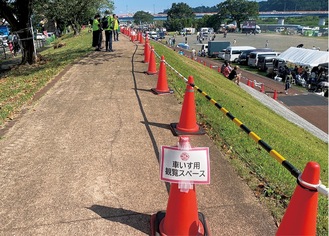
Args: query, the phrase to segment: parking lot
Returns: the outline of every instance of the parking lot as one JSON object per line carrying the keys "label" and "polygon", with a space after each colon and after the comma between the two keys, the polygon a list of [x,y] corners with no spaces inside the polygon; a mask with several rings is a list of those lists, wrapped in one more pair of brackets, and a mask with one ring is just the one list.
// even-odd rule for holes
{"label": "parking lot", "polygon": [[[264,33],[253,35],[248,35],[240,33],[228,33],[225,39],[223,34],[216,34],[216,37],[214,41],[227,41],[233,44],[234,38],[237,46],[252,46],[258,48],[264,48],[266,44],[266,40],[268,40],[268,47],[272,48],[275,51],[282,52],[289,48],[289,47],[296,46],[300,44],[304,44],[304,48],[312,49],[313,47],[320,48],[320,50],[325,51],[328,49],[328,37],[310,37],[298,35],[283,35],[279,33]],[[190,49],[195,48],[196,51],[200,50],[201,46],[199,42],[198,43],[196,39],[196,35],[188,35],[187,39]],[[176,40],[176,44],[186,41],[184,36],[180,35],[175,36]],[[167,35],[166,40],[170,39]],[[206,39],[203,43],[207,43]]]}

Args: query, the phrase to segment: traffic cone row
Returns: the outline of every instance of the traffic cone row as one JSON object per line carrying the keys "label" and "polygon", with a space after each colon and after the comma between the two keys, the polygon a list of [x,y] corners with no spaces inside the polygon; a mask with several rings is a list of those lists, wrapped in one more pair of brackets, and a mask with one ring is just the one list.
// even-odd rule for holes
{"label": "traffic cone row", "polygon": [[170,94],[173,93],[173,90],[172,90],[168,87],[166,71],[166,66],[164,56],[161,56],[161,58],[159,70],[157,85],[157,86],[158,87],[150,89],[153,90],[151,91],[158,95],[166,94]]}
{"label": "traffic cone row", "polygon": [[[159,235],[163,236],[170,235],[201,235],[206,236],[208,232],[207,224],[203,215],[198,211],[194,184],[188,192],[182,192],[179,188],[178,184],[171,184],[168,202],[166,211],[161,211],[151,216],[151,236]],[[315,162],[309,162],[306,166],[303,173],[298,179],[298,184],[292,197],[289,205],[276,234],[277,236],[282,235],[316,235],[316,224],[318,200],[318,192],[314,188],[310,189],[309,185],[317,185],[320,181],[320,171],[319,164]],[[180,117],[179,122],[170,124],[172,130],[175,135],[180,137],[180,142],[182,142],[182,135],[203,134],[205,133],[196,121],[196,111],[194,95],[194,80],[192,76],[189,76]],[[164,56],[161,56],[157,87],[151,90],[157,93],[168,93],[166,70]],[[154,48],[152,47],[149,53],[150,55],[148,74],[152,74],[156,73],[156,69],[151,64],[155,65]],[[273,99],[277,99],[277,92],[275,89]],[[264,92],[264,86],[262,83],[261,92]],[[144,47],[149,48],[147,40]],[[246,83],[251,86],[250,79]]]}
{"label": "traffic cone row", "polygon": [[157,73],[156,66],[156,64],[154,52],[154,48],[152,45],[150,53],[149,60],[148,70],[145,72],[149,75],[152,75]]}
{"label": "traffic cone row", "polygon": [[170,124],[173,134],[177,136],[182,135],[201,135],[205,134],[205,131],[197,124],[196,119],[196,110],[194,94],[194,88],[190,85],[194,83],[194,79],[191,75],[190,77],[189,75],[188,82],[184,96],[184,99],[181,113],[179,123],[172,123]]}

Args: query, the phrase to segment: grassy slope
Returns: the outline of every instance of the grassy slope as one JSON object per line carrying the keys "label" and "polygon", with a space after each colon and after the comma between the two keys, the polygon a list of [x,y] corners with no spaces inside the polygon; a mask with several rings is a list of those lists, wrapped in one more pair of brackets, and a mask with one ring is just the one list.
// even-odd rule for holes
{"label": "grassy slope", "polygon": [[[304,130],[284,119],[256,100],[243,90],[217,72],[177,53],[159,44],[154,44],[156,52],[161,55],[165,55],[165,60],[185,77],[192,75],[197,86],[229,111],[268,144],[286,158],[289,162],[302,171],[308,161],[317,161],[321,167],[321,179],[323,183],[328,183],[328,145]],[[237,126],[202,95],[196,93],[196,101],[199,121],[208,127],[208,132],[217,144],[229,153],[234,149],[234,153],[230,155],[230,159],[240,173],[262,197],[270,197],[267,202],[273,207],[273,215],[280,219],[284,209],[280,209],[279,205],[285,207],[296,186],[296,179],[264,150],[252,140]],[[328,232],[327,224],[328,220],[327,201],[324,197],[320,195],[319,200],[318,234],[321,235]],[[175,87],[181,97],[186,85],[183,79],[179,78],[175,73],[168,77],[170,86]],[[261,179],[260,181],[251,180],[250,172],[243,167],[251,168],[251,172]]]}

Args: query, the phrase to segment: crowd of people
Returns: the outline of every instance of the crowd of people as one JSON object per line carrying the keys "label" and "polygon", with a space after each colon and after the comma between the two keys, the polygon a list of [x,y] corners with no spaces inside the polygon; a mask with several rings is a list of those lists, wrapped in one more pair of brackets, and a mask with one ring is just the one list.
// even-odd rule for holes
{"label": "crowd of people", "polygon": [[95,47],[95,51],[101,51],[102,47],[103,35],[103,30],[105,33],[105,51],[110,52],[114,52],[112,44],[113,41],[119,41],[119,23],[118,16],[115,14],[110,14],[109,12],[105,12],[105,16],[101,19],[101,18],[100,14],[96,14],[92,22],[91,26],[93,35],[92,42],[92,46]]}
{"label": "crowd of people", "polygon": [[282,80],[285,84],[285,90],[287,94],[288,92],[289,87],[290,88],[292,84],[300,85],[304,87],[307,87],[308,89],[316,91],[323,90],[324,83],[321,82],[329,83],[328,82],[328,68],[323,67],[319,66],[316,66],[312,68],[308,67],[298,66],[297,65],[293,68],[292,69],[290,68],[286,65],[279,67],[278,72],[278,76],[283,79]]}

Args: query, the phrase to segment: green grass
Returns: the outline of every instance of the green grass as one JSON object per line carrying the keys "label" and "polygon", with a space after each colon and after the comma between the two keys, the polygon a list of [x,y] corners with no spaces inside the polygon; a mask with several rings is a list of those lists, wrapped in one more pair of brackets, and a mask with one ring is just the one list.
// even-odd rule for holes
{"label": "green grass", "polygon": [[[302,171],[308,161],[317,161],[321,167],[321,180],[328,187],[328,145],[307,132],[279,116],[263,105],[237,86],[223,77],[217,72],[185,57],[159,44],[154,44],[157,53],[165,56],[166,61],[187,78],[192,74],[196,85],[229,111],[268,144],[286,158],[289,162]],[[267,205],[275,218],[280,221],[291,196],[296,186],[296,179],[264,150],[252,140],[237,126],[202,95],[196,92],[196,99],[198,119],[204,126],[211,137],[235,168],[238,173],[242,176],[262,202]],[[48,48],[40,53],[49,61],[31,66],[21,66],[5,74],[0,80],[0,125],[4,124],[5,120],[12,118],[16,112],[20,110],[24,104],[28,103],[35,94],[68,65],[91,51],[91,34],[84,31],[80,36],[75,37],[71,35],[64,36],[61,40],[67,45],[58,49]],[[319,194],[319,203],[317,229],[317,235],[328,235],[328,203],[325,197]],[[186,85],[184,80],[171,70],[167,69],[169,86],[173,88],[178,99],[182,100]]]}
{"label": "green grass", "polygon": [[[281,155],[302,172],[309,161],[317,161],[321,167],[321,181],[328,187],[328,145],[304,130],[286,120],[256,100],[243,90],[214,70],[208,68],[165,47],[160,44],[154,44],[156,52],[161,55],[165,55],[165,60],[186,78],[192,75],[197,86],[229,111]],[[228,158],[238,171],[264,203],[270,208],[274,217],[280,221],[291,196],[296,186],[296,179],[286,169],[250,138],[237,126],[219,110],[214,106],[200,93],[196,93],[196,104],[199,122],[205,126],[209,134],[218,146],[228,153]],[[328,235],[328,208],[327,199],[319,194],[318,229],[318,235]],[[174,73],[169,75],[168,84],[179,91],[178,95],[181,100],[186,83]],[[168,69],[166,73],[172,73]]]}

